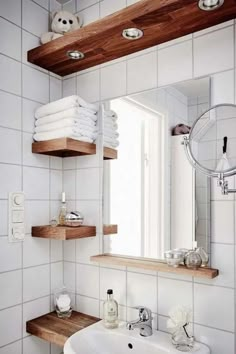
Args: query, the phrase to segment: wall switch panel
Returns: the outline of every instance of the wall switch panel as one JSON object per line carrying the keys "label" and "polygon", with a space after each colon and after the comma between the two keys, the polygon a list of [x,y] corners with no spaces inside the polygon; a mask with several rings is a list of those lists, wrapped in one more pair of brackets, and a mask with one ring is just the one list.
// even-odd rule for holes
{"label": "wall switch panel", "polygon": [[9,225],[8,234],[9,242],[16,242],[23,241],[25,237],[25,204],[24,206],[25,197],[23,192],[13,192],[9,193],[9,210],[8,217]]}

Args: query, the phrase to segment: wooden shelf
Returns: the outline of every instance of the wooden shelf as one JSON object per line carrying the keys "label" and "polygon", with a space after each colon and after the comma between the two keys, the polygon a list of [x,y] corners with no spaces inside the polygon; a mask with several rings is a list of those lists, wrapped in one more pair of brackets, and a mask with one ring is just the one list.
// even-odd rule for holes
{"label": "wooden shelf", "polygon": [[26,328],[27,332],[31,334],[61,347],[63,347],[66,341],[70,336],[79,331],[99,321],[100,319],[74,311],[73,310],[71,317],[67,319],[62,319],[58,318],[56,313],[52,312],[32,320],[26,322]]}
{"label": "wooden shelf", "polygon": [[84,142],[69,138],[59,138],[61,139],[56,139],[45,141],[32,143],[32,152],[35,153],[54,156],[63,157],[68,157],[86,155],[92,155],[96,154],[96,144],[85,142]]}
{"label": "wooden shelf", "polygon": [[[29,51],[28,54],[28,61],[45,69],[62,76],[74,73],[133,53],[192,33],[236,18],[236,4],[235,0],[229,0],[225,1],[224,5],[216,11],[206,12],[199,9],[197,0],[142,0],[128,7],[90,24],[80,29],[76,30],[48,43]],[[123,30],[132,27],[137,27],[143,31],[144,36],[138,40],[131,41],[126,39],[121,35]],[[67,54],[68,50],[78,50],[84,53],[85,57],[81,60],[74,60],[69,58]]]}
{"label": "wooden shelf", "polygon": [[118,226],[116,225],[104,225],[103,228],[103,235],[107,235],[116,234],[118,233]]}
{"label": "wooden shelf", "polygon": [[59,226],[53,227],[49,225],[45,226],[33,226],[32,229],[32,237],[35,237],[51,239],[64,240],[69,240],[96,236],[96,227],[94,226],[87,226],[83,225],[78,227],[73,227]]}
{"label": "wooden shelf", "polygon": [[212,279],[218,276],[219,272],[217,269],[209,268],[200,268],[197,270],[193,270],[189,269],[182,265],[176,268],[168,266],[164,261],[160,261],[152,259],[144,258],[127,257],[123,256],[108,254],[100,254],[102,255],[91,256],[91,261],[102,264],[108,264],[122,266],[152,270],[160,272],[164,272],[171,273],[186,275],[194,277]]}
{"label": "wooden shelf", "polygon": [[115,149],[110,148],[106,147],[104,147],[103,158],[104,160],[117,159],[118,155],[118,151]]}

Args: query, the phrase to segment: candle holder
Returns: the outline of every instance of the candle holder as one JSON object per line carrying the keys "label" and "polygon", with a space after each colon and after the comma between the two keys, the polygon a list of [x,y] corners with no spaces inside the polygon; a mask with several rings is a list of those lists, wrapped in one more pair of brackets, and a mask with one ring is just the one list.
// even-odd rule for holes
{"label": "candle holder", "polygon": [[64,288],[55,291],[54,295],[54,299],[55,309],[58,317],[61,318],[68,318],[71,316],[72,310],[72,297],[70,293],[66,288],[67,287],[62,287]]}

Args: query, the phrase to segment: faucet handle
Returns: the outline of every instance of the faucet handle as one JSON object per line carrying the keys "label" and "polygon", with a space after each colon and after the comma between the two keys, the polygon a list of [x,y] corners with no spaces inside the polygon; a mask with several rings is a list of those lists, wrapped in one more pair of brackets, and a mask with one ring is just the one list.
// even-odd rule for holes
{"label": "faucet handle", "polygon": [[138,310],[139,310],[139,314],[140,320],[145,321],[152,320],[152,311],[148,308],[142,306],[138,306],[134,308]]}

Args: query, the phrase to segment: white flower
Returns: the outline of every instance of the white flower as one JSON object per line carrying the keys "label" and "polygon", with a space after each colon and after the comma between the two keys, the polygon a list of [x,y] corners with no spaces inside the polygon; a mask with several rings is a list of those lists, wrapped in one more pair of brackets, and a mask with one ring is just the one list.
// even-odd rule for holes
{"label": "white flower", "polygon": [[178,329],[184,326],[190,322],[192,318],[192,315],[191,310],[183,306],[178,306],[172,309],[171,309],[169,313],[170,319],[167,320],[167,328],[174,332]]}

